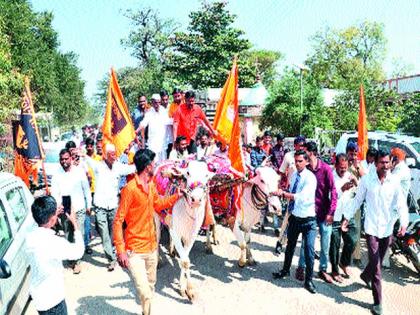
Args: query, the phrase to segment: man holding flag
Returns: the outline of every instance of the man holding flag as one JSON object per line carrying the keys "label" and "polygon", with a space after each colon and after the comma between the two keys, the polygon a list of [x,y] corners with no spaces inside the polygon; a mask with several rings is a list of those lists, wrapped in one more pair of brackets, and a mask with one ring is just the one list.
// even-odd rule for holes
{"label": "man holding flag", "polygon": [[116,257],[112,243],[112,225],[119,202],[119,181],[121,177],[135,172],[135,166],[122,164],[116,160],[136,137],[129,113],[118,84],[115,72],[111,68],[111,76],[109,85],[105,116],[102,128],[104,147],[104,156],[102,161],[96,161],[90,157],[86,157],[87,162],[94,172],[95,180],[95,187],[94,204],[96,208],[96,215],[98,223],[98,227],[106,256],[109,262],[108,271],[113,271],[116,265]]}

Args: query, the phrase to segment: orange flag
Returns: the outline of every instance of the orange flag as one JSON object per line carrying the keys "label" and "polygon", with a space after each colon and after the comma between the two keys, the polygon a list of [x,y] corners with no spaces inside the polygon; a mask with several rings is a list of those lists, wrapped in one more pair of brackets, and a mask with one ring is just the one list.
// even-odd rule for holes
{"label": "orange flag", "polygon": [[358,126],[358,159],[363,161],[366,157],[366,153],[368,149],[368,141],[367,122],[366,109],[364,95],[364,90],[363,85],[360,85],[360,103],[359,107]]}
{"label": "orange flag", "polygon": [[113,68],[111,68],[111,73],[108,90],[106,108],[104,120],[102,125],[103,139],[103,147],[108,143],[114,144],[116,148],[116,152],[117,156],[120,156],[131,142],[135,139],[135,131],[131,119],[128,108],[125,102],[121,91],[119,87],[116,74]]}
{"label": "orange flag", "polygon": [[15,171],[15,175],[21,178],[29,188],[30,180],[31,175],[34,185],[38,185],[38,167],[44,158],[44,153],[42,149],[39,133],[35,117],[34,107],[32,101],[29,79],[26,76],[22,99],[20,119],[13,124],[13,132],[15,156],[15,161],[14,165]]}
{"label": "orange flag", "polygon": [[238,86],[238,72],[237,63],[235,58],[232,68],[222,90],[221,97],[217,105],[215,117],[213,125],[218,134],[218,140],[230,145],[229,146],[228,155],[234,168],[238,171],[244,173],[245,171],[244,160],[241,145],[241,134],[239,118]]}

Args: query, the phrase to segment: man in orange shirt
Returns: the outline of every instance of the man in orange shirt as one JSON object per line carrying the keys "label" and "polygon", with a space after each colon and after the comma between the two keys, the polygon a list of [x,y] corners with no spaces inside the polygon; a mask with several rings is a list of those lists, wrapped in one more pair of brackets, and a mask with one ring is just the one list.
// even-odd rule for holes
{"label": "man in orange shirt", "polygon": [[[164,198],[159,197],[155,186],[152,180],[153,174],[155,153],[148,149],[141,149],[134,155],[134,162],[137,172],[133,180],[129,181],[126,186],[122,189],[121,194],[120,204],[115,217],[113,225],[114,237],[114,244],[116,248],[118,261],[122,268],[128,268],[132,276],[139,297],[141,301],[144,315],[151,315],[151,302],[156,281],[156,273],[158,260],[157,247],[158,247],[153,215],[155,211],[159,213],[161,210],[173,207],[173,206],[180,196],[180,192],[171,196]],[[126,227],[123,232],[123,223],[126,222]]]}
{"label": "man in orange shirt", "polygon": [[175,139],[179,136],[185,136],[187,140],[188,146],[188,154],[197,153],[197,148],[196,144],[194,140],[197,133],[198,125],[200,123],[204,124],[213,137],[216,135],[215,131],[206,117],[200,106],[195,104],[195,93],[192,91],[188,91],[185,95],[186,103],[180,105],[178,109],[175,113],[173,117],[173,130],[174,134],[173,138]]}
{"label": "man in orange shirt", "polygon": [[170,105],[168,111],[168,116],[172,119],[174,115],[177,110],[181,104],[183,99],[182,94],[182,90],[178,88],[175,88],[172,93],[173,98],[173,102]]}

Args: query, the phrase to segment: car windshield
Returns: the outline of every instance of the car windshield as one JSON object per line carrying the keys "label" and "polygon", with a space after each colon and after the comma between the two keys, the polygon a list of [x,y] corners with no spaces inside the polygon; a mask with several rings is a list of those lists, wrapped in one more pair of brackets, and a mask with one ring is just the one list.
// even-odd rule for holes
{"label": "car windshield", "polygon": [[45,152],[45,162],[48,163],[59,163],[59,154],[60,150],[58,149],[46,149]]}
{"label": "car windshield", "polygon": [[411,144],[417,152],[418,153],[420,153],[420,142],[415,142],[411,143]]}

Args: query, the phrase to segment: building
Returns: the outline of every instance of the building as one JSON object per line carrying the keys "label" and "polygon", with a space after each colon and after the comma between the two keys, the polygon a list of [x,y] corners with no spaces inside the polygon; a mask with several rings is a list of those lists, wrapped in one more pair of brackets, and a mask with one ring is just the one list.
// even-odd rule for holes
{"label": "building", "polygon": [[[262,134],[258,127],[258,121],[262,114],[262,111],[266,103],[268,92],[264,85],[259,81],[251,88],[239,88],[238,92],[239,110],[243,142],[246,143],[254,142],[257,135]],[[212,123],[216,112],[216,107],[221,95],[222,88],[208,88],[207,90],[200,94],[199,99],[197,103],[201,103],[205,109],[205,113]]]}

